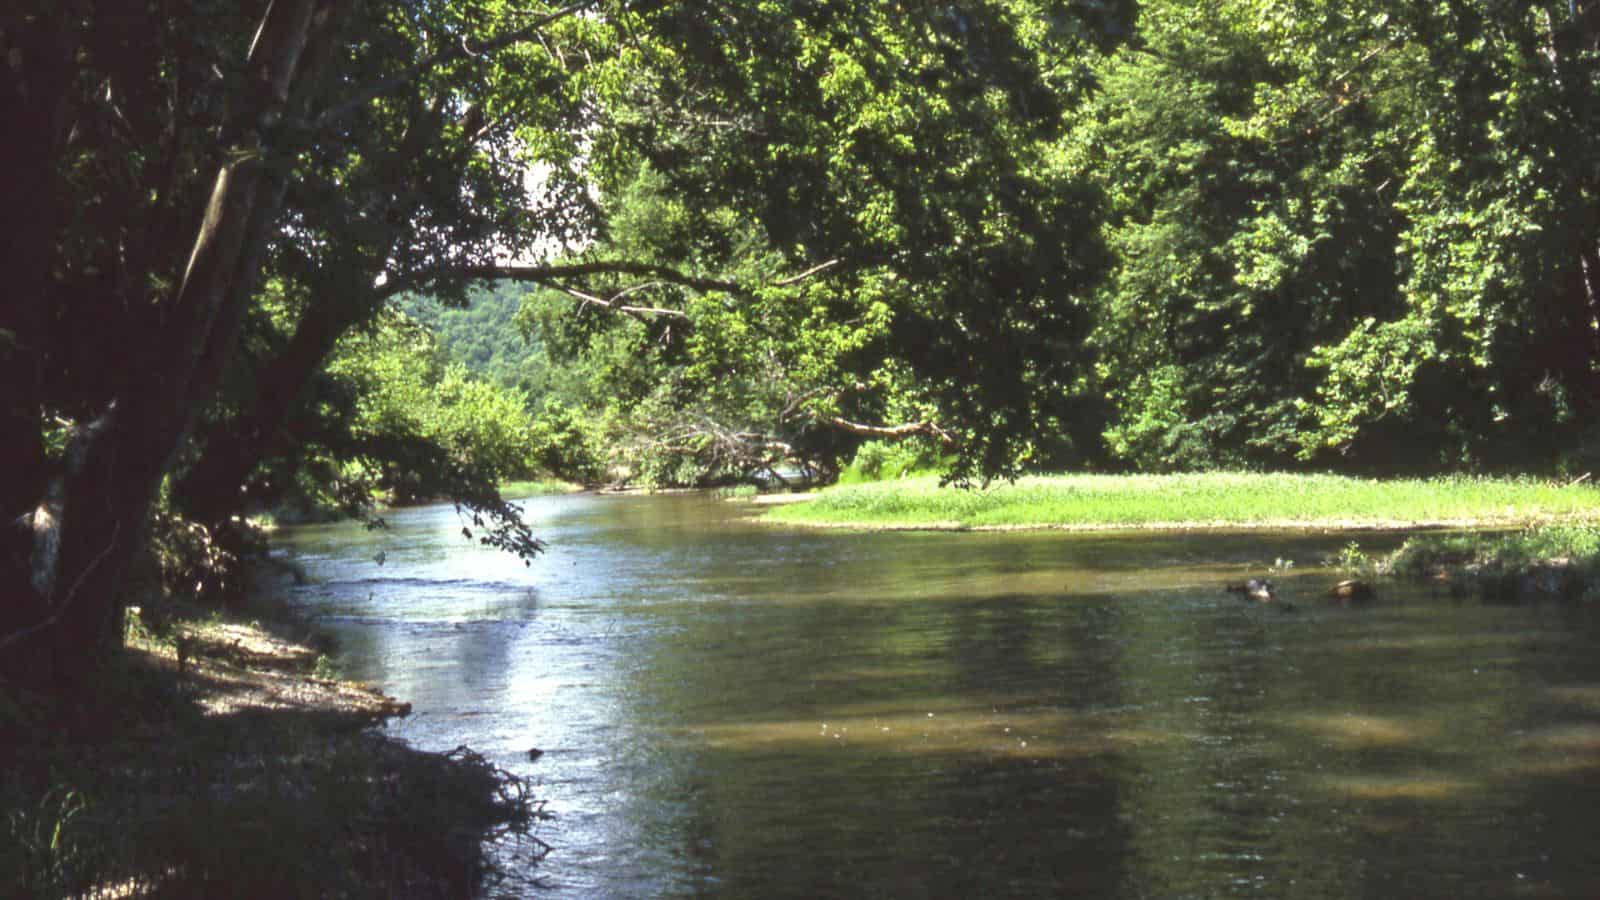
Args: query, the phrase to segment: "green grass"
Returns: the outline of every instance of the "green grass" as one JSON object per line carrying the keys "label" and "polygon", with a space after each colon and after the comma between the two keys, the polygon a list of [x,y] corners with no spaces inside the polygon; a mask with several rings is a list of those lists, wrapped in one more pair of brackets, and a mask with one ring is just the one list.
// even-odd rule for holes
{"label": "green grass", "polygon": [[580,485],[558,480],[514,480],[500,483],[499,490],[502,497],[513,498],[573,493],[583,489]]}
{"label": "green grass", "polygon": [[1587,486],[1560,486],[1529,478],[1446,477],[1430,479],[1378,480],[1326,475],[1212,473],[1156,476],[1065,475],[1032,477],[982,490],[942,489],[932,477],[829,488],[811,502],[778,508],[768,514],[769,521],[872,528],[1337,527],[1401,527],[1434,524],[1494,526],[1600,518],[1600,490]]}

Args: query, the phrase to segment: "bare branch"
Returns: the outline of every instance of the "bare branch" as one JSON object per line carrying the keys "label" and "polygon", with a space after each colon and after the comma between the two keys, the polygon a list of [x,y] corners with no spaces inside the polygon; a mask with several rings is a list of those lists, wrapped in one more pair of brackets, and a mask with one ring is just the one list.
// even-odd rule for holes
{"label": "bare branch", "polygon": [[666,266],[644,263],[599,261],[601,262],[561,264],[540,266],[496,265],[466,267],[451,273],[468,279],[497,279],[549,283],[574,277],[614,274],[650,277],[662,282],[703,290],[747,294],[749,289],[736,282],[693,276]]}
{"label": "bare branch", "polygon": [[680,310],[623,305],[616,302],[626,291],[608,300],[565,285],[555,285],[568,295],[580,300],[586,305],[595,305],[613,311],[625,313],[641,319],[647,315],[653,315],[679,319],[687,321],[688,316]]}
{"label": "bare branch", "polygon": [[[655,279],[649,283],[624,289],[623,294],[668,284],[704,291],[720,291],[747,298],[760,286],[692,275],[664,265],[623,261],[596,261],[592,262],[543,265],[492,264],[460,266],[390,281],[381,288],[381,296],[390,297],[416,289],[430,282],[449,279],[476,280],[506,280],[542,284],[566,292],[569,279],[603,275],[630,275]],[[766,283],[773,287],[787,287],[840,265],[841,259],[832,259],[812,267],[796,275]]]}
{"label": "bare branch", "polygon": [[925,421],[894,426],[875,426],[852,422],[837,416],[823,418],[822,421],[849,432],[866,436],[896,439],[920,435],[925,435],[936,439],[947,446],[955,446],[957,443],[954,437],[934,423]]}
{"label": "bare branch", "polygon": [[838,257],[826,261],[789,278],[773,282],[773,286],[789,286],[804,280],[835,266],[842,262]]}

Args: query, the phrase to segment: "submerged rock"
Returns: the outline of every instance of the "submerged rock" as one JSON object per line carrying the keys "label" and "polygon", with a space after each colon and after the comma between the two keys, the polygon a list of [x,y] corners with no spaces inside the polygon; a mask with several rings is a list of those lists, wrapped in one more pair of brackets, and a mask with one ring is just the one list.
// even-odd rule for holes
{"label": "submerged rock", "polygon": [[1340,582],[1332,587],[1327,594],[1341,605],[1364,604],[1373,600],[1376,595],[1374,588],[1369,584],[1360,580],[1350,579]]}
{"label": "submerged rock", "polygon": [[1270,581],[1263,579],[1250,579],[1242,584],[1231,584],[1226,586],[1225,591],[1242,594],[1249,599],[1261,602],[1271,602],[1276,600],[1274,585]]}

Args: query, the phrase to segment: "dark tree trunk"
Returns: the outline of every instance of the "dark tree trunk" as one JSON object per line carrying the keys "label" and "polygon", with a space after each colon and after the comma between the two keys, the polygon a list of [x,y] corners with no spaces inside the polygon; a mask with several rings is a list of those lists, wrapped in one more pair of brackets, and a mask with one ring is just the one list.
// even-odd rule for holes
{"label": "dark tree trunk", "polygon": [[[283,203],[283,182],[260,158],[224,162],[214,176],[210,202],[189,253],[180,283],[164,304],[158,330],[128,338],[139,343],[117,392],[93,423],[79,428],[59,478],[25,483],[13,472],[0,473],[1,495],[10,504],[31,490],[37,506],[53,507],[54,546],[47,548],[36,539],[24,567],[8,562],[0,592],[28,621],[5,621],[0,642],[0,673],[44,688],[60,688],[62,680],[86,680],[101,654],[119,638],[127,577],[152,500],[200,402],[211,395],[234,345],[260,264],[260,254]],[[333,0],[276,0],[267,9],[249,53],[247,94],[233,112],[231,149],[250,149],[261,157],[272,152],[261,136],[307,94],[307,65],[330,46],[341,5]],[[37,434],[39,409],[22,433]],[[42,304],[44,278],[38,292],[21,300]],[[34,597],[32,608],[11,598]]]}
{"label": "dark tree trunk", "polygon": [[313,303],[303,314],[287,347],[256,376],[254,393],[241,416],[217,423],[201,438],[202,455],[175,487],[174,496],[186,515],[206,524],[220,524],[241,511],[241,486],[261,461],[285,449],[281,436],[285,426],[302,399],[307,388],[344,333],[355,323],[366,319],[382,300],[376,297],[369,303]]}
{"label": "dark tree trunk", "polygon": [[[35,527],[49,528],[42,489],[52,478],[40,430],[42,409],[50,268],[64,219],[65,205],[58,168],[71,111],[74,48],[63,9],[30,18],[20,8],[0,17],[0,58],[10,64],[10,71],[0,70],[0,117],[15,133],[29,138],[0,141],[0,172],[4,172],[6,201],[0,208],[0,270],[6,273],[5,295],[0,301],[0,637],[17,632],[49,615],[44,595],[34,584]],[[21,647],[0,649],[0,676],[15,662],[24,668],[36,667],[47,654],[24,654]]]}

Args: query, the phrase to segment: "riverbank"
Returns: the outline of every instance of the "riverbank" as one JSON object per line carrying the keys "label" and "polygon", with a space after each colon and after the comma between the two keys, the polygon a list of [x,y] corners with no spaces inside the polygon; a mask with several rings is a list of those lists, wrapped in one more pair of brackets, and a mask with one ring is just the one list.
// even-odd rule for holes
{"label": "riverbank", "polygon": [[762,520],[779,524],[883,530],[1134,529],[1322,529],[1503,528],[1550,522],[1600,521],[1600,488],[1579,484],[1560,485],[1531,479],[1451,478],[1378,480],[1322,475],[1213,473],[1193,475],[1065,475],[1029,477],[979,490],[940,487],[937,478],[928,477],[827,488],[807,502],[779,506],[765,513]]}
{"label": "riverbank", "polygon": [[95,695],[66,701],[0,692],[0,801],[10,814],[0,824],[0,882],[9,885],[7,896],[245,896],[458,897],[470,895],[491,872],[482,841],[493,835],[524,835],[539,812],[524,783],[464,748],[443,755],[418,751],[372,727],[410,707],[371,688],[335,678],[314,634],[291,623],[214,618],[181,620],[156,636],[131,615],[126,651],[108,663]]}

